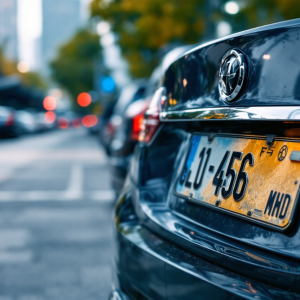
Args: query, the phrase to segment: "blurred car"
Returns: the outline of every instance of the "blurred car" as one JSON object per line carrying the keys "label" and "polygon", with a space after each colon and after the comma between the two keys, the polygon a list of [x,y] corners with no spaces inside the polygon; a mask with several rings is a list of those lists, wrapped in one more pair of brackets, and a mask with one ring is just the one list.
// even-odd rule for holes
{"label": "blurred car", "polygon": [[98,133],[99,139],[101,144],[104,144],[104,141],[102,141],[103,133],[103,131],[108,123],[112,115],[117,101],[112,101],[108,103],[107,102],[105,106],[102,114],[99,118],[99,121],[97,125],[98,130],[97,135]]}
{"label": "blurred car", "polygon": [[76,128],[82,127],[81,126],[81,117],[76,113],[72,111],[68,110],[69,111],[62,111],[57,113],[57,117],[56,124],[58,128],[62,129],[66,129],[71,127]]}
{"label": "blurred car", "polygon": [[108,155],[110,155],[110,146],[113,139],[118,129],[122,126],[124,113],[128,106],[132,103],[142,98],[144,94],[147,83],[147,80],[143,79],[139,79],[132,82],[125,87],[123,89],[117,102],[114,107],[113,112],[109,120],[104,128],[100,133],[100,139],[102,144]]}
{"label": "blurred car", "polygon": [[36,114],[35,114],[37,126],[38,132],[42,132],[47,131],[54,128],[55,126],[55,122],[50,122],[47,120],[46,113],[44,112],[36,112]]}
{"label": "blurred car", "polygon": [[300,299],[299,277],[300,273],[300,228],[299,217],[300,185],[300,58],[298,51],[300,44],[300,18],[235,34],[194,48],[173,63],[165,72],[161,85],[157,90],[145,114],[139,143],[136,147],[126,180],[115,209],[114,222],[115,250],[114,255],[115,279],[111,299]]}
{"label": "blurred car", "polygon": [[28,133],[34,133],[38,131],[38,126],[36,118],[36,114],[33,113],[25,110],[19,110],[15,112],[15,113],[16,122],[18,123],[22,132],[23,133],[27,134]]}
{"label": "blurred car", "polygon": [[16,117],[16,113],[14,109],[6,106],[0,106],[0,136],[3,137],[15,137],[19,136],[22,132],[22,129],[19,123],[17,122]]}
{"label": "blurred car", "polygon": [[124,183],[129,163],[131,159],[135,146],[139,139],[140,128],[142,124],[144,113],[148,107],[149,103],[157,88],[167,67],[181,55],[188,50],[191,49],[191,46],[181,46],[183,47],[178,47],[168,52],[163,58],[160,63],[153,72],[149,80],[144,94],[140,96],[140,100],[130,104],[124,112],[122,119],[122,126],[116,126],[114,129],[115,132],[114,137],[110,145],[110,162],[111,184],[114,191],[118,194]]}

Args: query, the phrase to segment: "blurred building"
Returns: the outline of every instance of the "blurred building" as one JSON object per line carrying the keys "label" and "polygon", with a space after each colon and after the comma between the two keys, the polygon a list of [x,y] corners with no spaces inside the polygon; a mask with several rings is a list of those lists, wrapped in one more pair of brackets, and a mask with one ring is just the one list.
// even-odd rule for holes
{"label": "blurred building", "polygon": [[41,61],[42,71],[47,74],[48,72],[48,64],[55,56],[58,48],[70,38],[82,24],[82,0],[43,0],[42,5],[42,15],[43,19],[42,24],[43,31],[41,39]]}
{"label": "blurred building", "polygon": [[0,44],[4,49],[5,55],[10,59],[18,60],[18,40],[17,17],[17,0],[0,0]]}

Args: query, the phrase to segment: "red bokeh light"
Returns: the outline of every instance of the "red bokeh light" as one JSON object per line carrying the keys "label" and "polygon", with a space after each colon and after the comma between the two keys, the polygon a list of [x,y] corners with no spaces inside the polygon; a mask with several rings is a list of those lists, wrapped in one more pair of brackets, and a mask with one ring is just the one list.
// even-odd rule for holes
{"label": "red bokeh light", "polygon": [[132,126],[131,139],[136,141],[140,138],[139,137],[141,126],[143,122],[143,117],[144,113],[143,113],[134,117],[132,121]]}
{"label": "red bokeh light", "polygon": [[50,111],[46,112],[44,115],[44,119],[46,123],[51,124],[55,122],[56,118],[56,114],[54,112]]}
{"label": "red bokeh light", "polygon": [[82,122],[83,126],[87,127],[91,127],[95,126],[98,122],[98,120],[97,116],[93,115],[87,115],[82,118]]}
{"label": "red bokeh light", "polygon": [[81,126],[81,122],[80,118],[75,118],[72,122],[72,126],[75,128],[80,128]]}
{"label": "red bokeh light", "polygon": [[61,129],[67,129],[69,126],[69,120],[67,118],[63,117],[59,117],[57,122],[57,126]]}
{"label": "red bokeh light", "polygon": [[44,98],[43,105],[45,109],[51,111],[55,109],[57,104],[56,101],[56,99],[55,98],[51,96],[48,96]]}
{"label": "red bokeh light", "polygon": [[78,95],[77,100],[78,104],[83,107],[87,107],[92,101],[92,99],[89,93],[82,93]]}

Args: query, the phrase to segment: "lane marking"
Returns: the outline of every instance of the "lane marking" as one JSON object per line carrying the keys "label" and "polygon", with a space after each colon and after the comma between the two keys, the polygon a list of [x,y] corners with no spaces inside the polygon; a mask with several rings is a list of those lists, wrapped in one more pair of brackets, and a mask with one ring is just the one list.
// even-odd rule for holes
{"label": "lane marking", "polygon": [[79,165],[77,164],[72,166],[70,178],[68,186],[66,191],[65,192],[65,196],[63,196],[67,199],[74,200],[78,199],[78,200],[82,197],[83,179],[83,174],[82,167]]}
{"label": "lane marking", "polygon": [[31,202],[40,201],[82,201],[86,200],[90,201],[109,202],[113,201],[115,199],[115,195],[114,191],[110,190],[98,190],[100,191],[86,192],[81,192],[80,199],[76,193],[72,194],[71,193],[67,194],[66,191],[28,191],[24,192],[20,191],[19,192],[13,191],[0,191],[0,202],[21,201],[33,201]]}
{"label": "lane marking", "polygon": [[100,201],[111,201],[115,199],[116,197],[116,193],[114,191],[110,190],[106,191],[95,191],[90,193],[90,198],[91,200]]}
{"label": "lane marking", "polygon": [[8,264],[15,263],[27,263],[31,261],[32,259],[32,251],[28,250],[24,250],[20,251],[0,251],[0,262],[1,264],[10,263]]}

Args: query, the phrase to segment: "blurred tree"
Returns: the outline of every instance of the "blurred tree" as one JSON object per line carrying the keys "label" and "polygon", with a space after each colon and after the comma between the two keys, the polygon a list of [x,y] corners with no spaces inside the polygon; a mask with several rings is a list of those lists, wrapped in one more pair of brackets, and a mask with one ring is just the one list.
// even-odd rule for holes
{"label": "blurred tree", "polygon": [[224,4],[230,0],[112,0],[93,0],[91,3],[91,15],[99,20],[105,20],[111,24],[111,29],[116,35],[124,57],[129,64],[131,74],[135,77],[145,77],[149,75],[158,62],[159,58],[159,49],[166,44],[180,45],[181,44],[191,44],[199,42],[204,39],[208,40],[214,38],[217,22],[222,20],[227,22],[231,25],[233,33],[239,31],[284,20],[300,17],[300,9],[299,0],[236,0],[242,10],[235,15],[231,15],[225,12]]}
{"label": "blurred tree", "polygon": [[92,90],[94,86],[94,64],[96,60],[100,58],[100,51],[99,36],[85,29],[76,33],[73,38],[60,48],[57,56],[50,64],[53,79],[61,85],[70,95],[76,107],[77,105],[77,97],[80,93]]}
{"label": "blurred tree", "polygon": [[26,86],[30,88],[38,88],[44,90],[47,88],[47,84],[45,82],[39,74],[40,73],[34,72],[20,73],[17,68],[17,62],[10,60],[7,59],[4,55],[3,51],[0,46],[0,75],[8,76],[11,75],[18,75],[18,77],[20,77],[22,83]]}
{"label": "blurred tree", "polygon": [[107,0],[93,0],[91,4],[91,15],[107,21],[111,24],[112,31],[118,36],[118,42],[121,47],[123,56],[128,62],[130,67],[130,71],[133,77],[148,77],[157,64],[160,57],[157,55],[161,47],[167,44],[181,45],[182,44],[192,44],[200,41],[204,33],[206,23],[204,19],[206,10],[209,9],[204,0],[122,0],[109,1]]}

